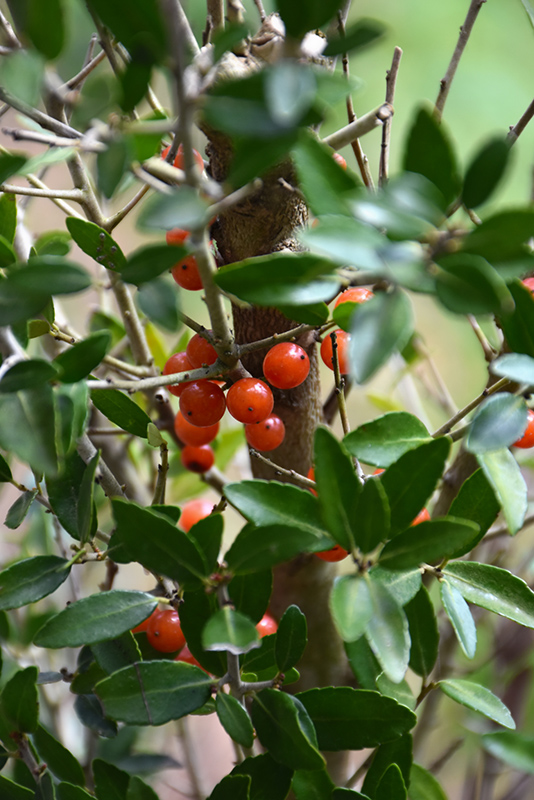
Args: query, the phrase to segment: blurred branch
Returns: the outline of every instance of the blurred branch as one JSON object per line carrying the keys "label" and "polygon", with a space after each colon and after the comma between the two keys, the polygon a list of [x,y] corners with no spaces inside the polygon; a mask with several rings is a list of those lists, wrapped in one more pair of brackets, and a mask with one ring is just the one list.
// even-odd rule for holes
{"label": "blurred branch", "polygon": [[508,140],[512,146],[516,141],[527,125],[534,116],[534,99],[515,126],[511,128],[508,134]]}
{"label": "blurred branch", "polygon": [[[391,117],[384,122],[382,133],[382,140],[379,170],[379,185],[382,186],[388,180],[389,160],[389,151],[391,128]],[[386,83],[386,103],[393,105],[394,99],[397,76],[403,51],[400,47],[395,47],[391,67],[387,72]]]}
{"label": "blurred branch", "polygon": [[223,0],[207,0],[207,13],[211,20],[212,31],[216,32],[220,30],[224,29],[224,5]]}
{"label": "blurred branch", "polygon": [[81,139],[83,134],[74,128],[46,114],[16,98],[9,92],[0,85],[0,100],[40,125],[45,129],[50,130],[58,135],[74,139]]}
{"label": "blurred branch", "polygon": [[326,144],[336,150],[351,143],[355,140],[383,124],[388,119],[392,116],[394,112],[393,107],[386,103],[376,108],[354,122],[329,135],[322,140],[324,144]]}
{"label": "blurred branch", "polygon": [[475,408],[479,405],[489,396],[509,386],[512,382],[506,378],[502,378],[492,386],[484,389],[482,393],[454,415],[443,425],[432,434],[432,438],[437,438],[448,434],[455,425]]}

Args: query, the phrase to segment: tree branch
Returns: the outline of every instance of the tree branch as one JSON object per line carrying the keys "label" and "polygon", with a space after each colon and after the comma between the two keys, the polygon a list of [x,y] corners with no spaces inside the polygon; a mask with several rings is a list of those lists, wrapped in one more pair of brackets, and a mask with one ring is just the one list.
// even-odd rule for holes
{"label": "tree branch", "polygon": [[[388,178],[389,164],[389,149],[392,117],[391,117],[384,122],[382,133],[382,140],[379,170],[379,185],[382,187]],[[399,47],[395,47],[391,67],[387,72],[386,83],[386,103],[393,105],[397,77],[403,50]]]}
{"label": "tree branch", "polygon": [[392,106],[387,103],[384,103],[352,123],[331,134],[323,139],[323,143],[328,145],[335,150],[352,143],[355,140],[383,124],[388,119],[393,115],[394,111]]}
{"label": "tree branch", "polygon": [[83,135],[81,132],[62,122],[38,110],[18,99],[2,87],[0,85],[0,100],[34,121],[46,129],[50,130],[58,135],[73,139],[81,139]]}
{"label": "tree branch", "polygon": [[507,138],[511,145],[515,143],[520,135],[534,116],[534,99],[515,126],[510,129]]}

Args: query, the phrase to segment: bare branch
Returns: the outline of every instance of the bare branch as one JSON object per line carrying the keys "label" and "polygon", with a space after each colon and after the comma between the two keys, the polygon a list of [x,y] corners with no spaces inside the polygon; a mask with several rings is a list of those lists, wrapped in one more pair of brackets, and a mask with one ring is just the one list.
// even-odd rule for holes
{"label": "bare branch", "polygon": [[0,192],[52,199],[58,199],[69,200],[81,203],[84,201],[84,193],[76,189],[72,190],[48,189],[44,189],[18,186],[13,184],[8,184],[4,183],[0,185]]}
{"label": "bare branch", "polygon": [[[79,88],[89,74],[106,58],[106,54],[103,49],[98,55],[93,58],[74,76],[66,82],[63,88],[72,90],[73,89]],[[94,40],[96,41],[96,36]]]}
{"label": "bare branch", "polygon": [[[389,148],[391,129],[391,117],[384,122],[382,133],[382,140],[379,171],[379,185],[382,186],[388,180],[389,160]],[[394,99],[397,76],[402,55],[402,49],[399,47],[395,47],[391,68],[388,70],[386,80],[386,103],[393,105]]]}
{"label": "bare branch", "polygon": [[68,125],[30,106],[17,98],[0,86],[0,100],[34,121],[46,129],[52,131],[58,135],[73,139],[82,139],[82,133]]}
{"label": "bare branch", "polygon": [[207,0],[207,14],[211,19],[211,25],[214,32],[224,29],[224,5],[223,0]]}
{"label": "bare branch", "polygon": [[492,386],[486,389],[472,401],[454,415],[443,425],[432,434],[432,438],[437,438],[448,434],[455,425],[466,416],[475,408],[479,405],[489,396],[509,386],[512,382],[506,378],[502,378]]}
{"label": "bare branch", "polygon": [[511,128],[507,138],[511,145],[514,144],[527,125],[534,116],[534,99],[515,126]]}
{"label": "bare branch", "polygon": [[362,136],[380,126],[393,115],[394,111],[392,106],[387,103],[385,103],[361,117],[356,121],[325,137],[322,142],[337,150]]}

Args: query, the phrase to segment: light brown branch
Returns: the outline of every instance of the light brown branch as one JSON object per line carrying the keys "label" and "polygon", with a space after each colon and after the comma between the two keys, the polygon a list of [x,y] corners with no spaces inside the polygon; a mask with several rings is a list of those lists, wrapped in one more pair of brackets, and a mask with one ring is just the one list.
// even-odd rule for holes
{"label": "light brown branch", "polygon": [[324,138],[322,142],[337,150],[362,136],[380,126],[393,115],[394,111],[390,104],[385,103],[361,117],[359,119]]}
{"label": "light brown branch", "polygon": [[527,125],[534,116],[534,100],[533,100],[516,125],[511,128],[508,134],[507,138],[511,145],[514,144]]}
{"label": "light brown branch", "polygon": [[[391,117],[384,122],[382,133],[382,139],[379,170],[379,185],[383,186],[388,179],[389,165],[389,150],[392,118]],[[395,47],[391,67],[387,72],[386,83],[386,103],[393,105],[397,77],[403,50],[399,47]]]}
{"label": "light brown branch", "polygon": [[58,135],[73,139],[82,139],[82,133],[68,125],[36,109],[20,100],[0,86],[0,100],[34,121],[46,129],[50,130]]}
{"label": "light brown branch", "polygon": [[454,415],[443,425],[432,434],[432,438],[437,438],[448,434],[455,425],[475,408],[479,405],[489,396],[509,386],[512,382],[506,378],[502,378],[492,386],[486,389],[472,401]]}

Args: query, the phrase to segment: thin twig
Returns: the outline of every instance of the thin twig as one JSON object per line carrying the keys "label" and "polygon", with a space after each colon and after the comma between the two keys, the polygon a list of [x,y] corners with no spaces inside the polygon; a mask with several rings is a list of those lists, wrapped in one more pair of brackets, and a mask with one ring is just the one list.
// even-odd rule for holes
{"label": "thin twig", "polygon": [[163,442],[160,446],[161,462],[158,466],[158,472],[152,505],[161,504],[165,504],[166,480],[169,469],[168,450],[167,442]]}
{"label": "thin twig", "polygon": [[14,141],[32,141],[42,143],[52,147],[76,147],[81,150],[89,152],[102,152],[106,150],[106,146],[99,142],[88,142],[84,140],[75,140],[71,138],[58,136],[41,132],[17,128],[3,128],[2,132],[7,135],[12,137]]}
{"label": "thin twig", "polygon": [[[497,538],[503,535],[510,535],[508,524],[504,523],[491,527],[487,533],[484,538],[484,542]],[[525,516],[522,526],[520,530],[523,530],[530,525],[534,523],[534,513]]]}
{"label": "thin twig", "polygon": [[247,354],[271,347],[278,343],[296,340],[301,336],[310,331],[314,330],[315,326],[307,324],[303,324],[282,333],[276,333],[269,337],[249,343],[241,345],[237,345],[237,352],[240,358]]}
{"label": "thin twig", "polygon": [[70,200],[74,202],[82,203],[85,198],[83,192],[76,189],[69,190],[53,189],[44,189],[20,186],[4,183],[0,185],[0,192],[44,198],[53,200],[55,199]]}
{"label": "thin twig", "polygon": [[[382,139],[379,170],[379,185],[382,186],[387,182],[389,169],[389,149],[392,119],[391,117],[384,122],[382,133]],[[393,105],[395,92],[396,82],[403,50],[397,46],[394,51],[391,67],[387,72],[386,81],[386,103]]]}
{"label": "thin twig", "polygon": [[437,438],[448,434],[455,425],[475,408],[479,405],[489,396],[509,386],[512,382],[506,378],[502,378],[490,387],[484,389],[482,393],[455,414],[443,425],[432,434],[432,438]]}
{"label": "thin twig", "polygon": [[293,470],[281,467],[260,452],[252,448],[249,448],[250,455],[255,458],[273,468],[277,474],[290,478],[296,483],[297,483],[308,489],[316,489],[316,483]]}
{"label": "thin twig", "polygon": [[105,221],[104,228],[110,233],[132,210],[142,199],[146,195],[150,188],[149,184],[144,184],[134,196],[121,210]]}
{"label": "thin twig", "polygon": [[207,212],[211,217],[221,215],[236,205],[240,204],[243,200],[259,191],[263,185],[263,181],[257,177],[256,179],[235,191],[229,194],[219,201],[210,206]]}
{"label": "thin twig", "polygon": [[115,389],[134,392],[137,391],[145,391],[161,387],[174,385],[189,381],[217,378],[222,376],[224,368],[219,361],[205,368],[203,367],[185,372],[157,376],[145,378],[138,380],[123,380],[119,379],[97,380],[90,380],[86,382],[91,390]]}
{"label": "thin twig", "polygon": [[207,0],[207,14],[211,20],[211,25],[214,32],[224,29],[224,5],[223,0]]}
{"label": "thin twig", "polygon": [[266,18],[266,14],[265,10],[263,6],[262,0],[253,0],[255,5],[258,10],[260,18],[260,20],[263,24]]}
{"label": "thin twig", "polygon": [[[93,58],[74,76],[65,83],[63,88],[70,89],[70,90],[78,88],[85,80],[88,75],[106,58],[106,54],[103,49],[98,55]],[[96,35],[93,40],[96,42],[97,38]]]}
{"label": "thin twig", "polygon": [[460,29],[460,34],[452,57],[445,75],[440,84],[440,88],[435,105],[435,114],[437,119],[441,120],[445,103],[456,71],[477,17],[482,7],[486,0],[471,0],[470,6],[464,23]]}
{"label": "thin twig", "polygon": [[[109,355],[105,355],[102,361],[112,368],[124,373],[140,377],[149,377],[152,373],[151,368],[146,366],[133,365]],[[75,337],[56,328],[52,328],[50,334],[54,339],[73,345],[81,341]]]}
{"label": "thin twig", "polygon": [[498,352],[493,347],[490,343],[480,327],[476,319],[473,315],[469,314],[467,318],[483,350],[486,361],[490,363],[498,356]]}
{"label": "thin twig", "polygon": [[507,138],[511,145],[514,144],[527,125],[534,116],[534,100],[533,100],[516,125],[510,128]]}
{"label": "thin twig", "polygon": [[25,103],[17,98],[0,86],[0,100],[34,121],[46,129],[52,131],[60,136],[76,139],[81,139],[83,134],[79,131],[64,123],[63,123]]}
{"label": "thin twig", "polygon": [[21,44],[12,27],[8,20],[0,10],[0,26],[3,30],[8,43],[11,48],[17,49],[21,48]]}
{"label": "thin twig", "polygon": [[356,139],[368,133],[377,127],[381,126],[384,122],[392,116],[394,112],[393,107],[386,103],[376,108],[352,123],[331,134],[323,139],[323,143],[328,145],[336,150],[349,144]]}

